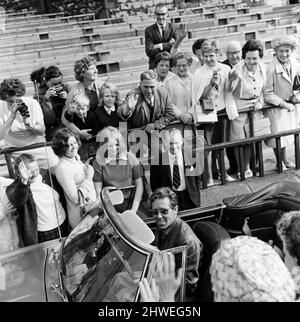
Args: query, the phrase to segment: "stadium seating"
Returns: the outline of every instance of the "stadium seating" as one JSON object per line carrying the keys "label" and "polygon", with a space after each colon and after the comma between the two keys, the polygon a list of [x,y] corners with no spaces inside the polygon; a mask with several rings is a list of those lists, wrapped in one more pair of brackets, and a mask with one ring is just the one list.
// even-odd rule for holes
{"label": "stadium seating", "polygon": [[[26,84],[28,96],[33,93],[33,86],[29,79],[30,72],[42,66],[57,65],[61,68],[65,81],[74,83],[73,66],[74,62],[85,55],[91,55],[97,60],[99,72],[102,78],[112,81],[118,85],[123,94],[137,84],[139,74],[148,66],[144,48],[144,28],[154,22],[152,14],[105,19],[95,19],[95,14],[80,15],[65,17],[60,13],[47,15],[39,15],[32,13],[14,15],[10,13],[6,15],[6,31],[0,35],[0,73],[6,77],[18,77]],[[242,3],[234,3],[170,11],[170,16],[172,21],[179,24],[184,24],[189,32],[181,46],[181,50],[190,51],[193,43],[197,38],[203,37],[219,39],[224,48],[229,40],[237,40],[242,43],[251,38],[259,39],[264,43],[266,51],[264,59],[267,63],[272,58],[271,41],[275,34],[297,34],[299,28],[297,23],[299,19],[297,11],[300,7],[296,5],[275,8],[267,6],[249,7]]]}

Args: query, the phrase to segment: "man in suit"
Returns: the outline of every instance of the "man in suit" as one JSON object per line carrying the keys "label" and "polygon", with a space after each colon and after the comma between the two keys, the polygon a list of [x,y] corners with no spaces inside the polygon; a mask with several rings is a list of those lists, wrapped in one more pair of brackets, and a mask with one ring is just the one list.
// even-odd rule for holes
{"label": "man in suit", "polygon": [[167,22],[168,10],[167,6],[163,3],[160,3],[155,6],[156,23],[150,26],[145,29],[145,49],[146,53],[149,58],[149,69],[154,69],[154,59],[157,53],[164,51],[170,52],[173,45],[178,38],[176,25],[171,23]]}
{"label": "man in suit", "polygon": [[[239,42],[235,41],[230,41],[232,42],[229,42],[226,49],[226,53],[227,59],[222,62],[224,64],[228,66],[232,69],[235,65],[241,61],[242,55],[242,48]],[[234,148],[227,148],[226,151],[227,157],[229,161],[229,168],[227,172],[230,175],[234,174],[238,172],[238,167],[234,154]],[[229,130],[229,119],[228,121],[228,132]]]}
{"label": "man in suit", "polygon": [[198,170],[204,167],[195,166],[195,164],[191,165],[185,152],[183,154],[183,138],[180,129],[172,129],[170,132],[170,138],[169,151],[163,152],[161,155],[160,165],[150,165],[150,182],[152,191],[153,191],[160,187],[170,187],[177,194],[179,210],[191,209],[196,207],[200,207],[200,193],[201,171]]}
{"label": "man in suit", "polygon": [[123,104],[119,107],[117,112],[120,118],[127,122],[129,128],[139,128],[145,126],[145,132],[150,133],[154,130],[160,130],[166,127],[175,117],[171,98],[167,90],[161,86],[157,86],[156,74],[153,70],[149,70],[142,73],[140,77],[140,85],[135,89],[128,93]]}

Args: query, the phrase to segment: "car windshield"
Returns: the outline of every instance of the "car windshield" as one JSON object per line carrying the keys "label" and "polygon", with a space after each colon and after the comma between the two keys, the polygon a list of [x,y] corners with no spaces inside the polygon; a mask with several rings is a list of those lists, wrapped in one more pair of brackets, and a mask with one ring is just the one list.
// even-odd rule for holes
{"label": "car windshield", "polygon": [[138,283],[145,274],[154,253],[158,255],[158,250],[154,247],[143,243],[133,236],[132,230],[122,220],[122,214],[117,213],[115,209],[110,202],[109,198],[104,199],[104,213],[96,216],[86,215],[74,229],[66,240],[61,253],[61,268],[63,288],[69,301],[106,302],[117,302],[136,301],[138,294]]}
{"label": "car windshield", "polygon": [[[58,272],[54,257],[49,255],[53,249],[59,250],[60,246],[60,243],[57,239],[52,241],[31,246],[0,255],[0,302],[8,301],[9,302],[24,302],[37,302],[50,300],[45,293],[44,280],[44,264],[47,259],[48,264],[46,284],[49,286],[58,282]],[[57,300],[59,299],[52,294],[53,298],[51,300]]]}
{"label": "car windshield", "polygon": [[[95,219],[86,216],[74,233],[67,240],[63,252],[63,256],[64,270],[62,275],[64,288],[70,301],[89,301],[87,302],[100,301],[115,302],[134,301],[138,288],[138,282],[140,279],[147,261],[147,255],[136,250],[122,240],[105,217]],[[91,225],[90,229],[86,229]]]}

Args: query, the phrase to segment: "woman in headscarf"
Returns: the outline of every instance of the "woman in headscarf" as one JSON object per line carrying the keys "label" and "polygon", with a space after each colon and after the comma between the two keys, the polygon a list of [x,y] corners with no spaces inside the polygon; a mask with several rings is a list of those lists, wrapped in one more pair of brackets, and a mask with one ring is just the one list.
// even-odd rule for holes
{"label": "woman in headscarf", "polygon": [[[264,98],[266,103],[270,105],[270,108],[266,110],[266,116],[269,117],[271,124],[271,133],[276,134],[279,132],[299,128],[299,117],[297,117],[298,112],[295,109],[300,102],[294,94],[293,91],[293,87],[296,77],[300,75],[300,65],[293,56],[293,53],[297,45],[297,39],[289,35],[273,39],[272,46],[275,52],[275,55],[272,61],[268,66],[267,71],[267,79],[264,92]],[[286,153],[286,146],[290,144],[293,138],[292,136],[286,136],[281,138],[281,150],[277,152],[275,140],[270,140],[266,143],[273,148],[277,159],[280,153],[283,164],[283,168],[295,167],[294,163],[288,160]],[[278,159],[277,161],[277,168],[278,166]]]}
{"label": "woman in headscarf", "polygon": [[291,275],[279,256],[271,246],[264,242],[254,237],[244,236],[240,236],[223,241],[220,247],[213,256],[210,271],[212,286],[214,292],[215,302],[290,302],[295,300],[296,296],[296,287]]}

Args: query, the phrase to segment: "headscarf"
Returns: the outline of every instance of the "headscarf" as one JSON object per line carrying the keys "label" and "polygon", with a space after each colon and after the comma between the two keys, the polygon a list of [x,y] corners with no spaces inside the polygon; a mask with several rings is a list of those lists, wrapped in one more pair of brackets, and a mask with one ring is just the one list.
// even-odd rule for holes
{"label": "headscarf", "polygon": [[296,286],[287,268],[273,248],[266,243],[254,237],[243,236],[224,241],[219,249],[213,256],[210,270],[213,289],[215,296],[215,301],[223,302],[228,301],[251,302],[285,302],[294,301],[296,296]]}
{"label": "headscarf", "polygon": [[284,35],[286,36],[281,36],[273,39],[272,42],[272,47],[274,50],[275,51],[281,46],[290,46],[292,50],[295,50],[298,44],[298,39],[291,35]]}

